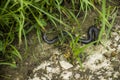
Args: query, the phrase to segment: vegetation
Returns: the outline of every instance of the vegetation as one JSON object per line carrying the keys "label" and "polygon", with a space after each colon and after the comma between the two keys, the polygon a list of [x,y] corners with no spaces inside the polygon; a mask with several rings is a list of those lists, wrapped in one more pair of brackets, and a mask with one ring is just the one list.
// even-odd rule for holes
{"label": "vegetation", "polygon": [[[0,65],[9,65],[13,67],[16,67],[16,58],[20,58],[18,59],[22,60],[22,58],[19,51],[17,49],[15,45],[18,42],[20,46],[22,43],[22,38],[25,40],[26,44],[26,49],[28,48],[27,45],[28,42],[27,41],[26,35],[34,29],[35,30],[38,37],[39,42],[41,43],[41,32],[46,32],[46,24],[47,26],[48,22],[52,24],[50,25],[53,25],[52,29],[53,28],[59,32],[64,31],[68,32],[71,38],[70,46],[75,56],[78,57],[79,54],[84,51],[84,49],[94,43],[94,42],[87,45],[83,46],[78,45],[77,41],[79,37],[75,39],[72,37],[71,32],[73,32],[75,27],[72,26],[68,23],[75,21],[78,27],[83,27],[80,25],[80,21],[78,21],[78,17],[83,13],[85,14],[82,22],[84,22],[87,15],[88,11],[93,10],[97,12],[98,14],[98,22],[102,24],[102,25],[99,37],[98,42],[100,42],[102,37],[103,33],[106,33],[106,38],[108,37],[114,21],[117,9],[117,7],[116,6],[106,5],[106,0],[97,0],[99,1],[93,0],[1,0],[0,3]],[[108,32],[105,31],[106,26],[108,28]],[[112,21],[110,22],[109,23],[109,18]],[[62,26],[63,27],[58,27],[58,26]]]}

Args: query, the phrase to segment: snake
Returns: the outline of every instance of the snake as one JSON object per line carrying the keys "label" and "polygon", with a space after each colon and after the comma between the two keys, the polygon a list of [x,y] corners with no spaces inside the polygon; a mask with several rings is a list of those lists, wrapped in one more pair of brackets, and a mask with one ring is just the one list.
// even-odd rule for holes
{"label": "snake", "polygon": [[[78,41],[78,43],[80,43],[87,44],[97,40],[99,35],[99,29],[94,25],[93,25],[89,27],[87,33],[87,39],[82,38],[84,39],[80,38]],[[47,34],[48,33],[44,33],[42,36],[43,39],[46,43],[51,44],[55,43],[55,42],[59,41],[59,37],[57,36],[56,36],[52,39],[48,39]],[[68,35],[68,33],[64,31],[63,30],[63,34],[64,36]],[[74,35],[73,34],[73,36],[74,36]]]}

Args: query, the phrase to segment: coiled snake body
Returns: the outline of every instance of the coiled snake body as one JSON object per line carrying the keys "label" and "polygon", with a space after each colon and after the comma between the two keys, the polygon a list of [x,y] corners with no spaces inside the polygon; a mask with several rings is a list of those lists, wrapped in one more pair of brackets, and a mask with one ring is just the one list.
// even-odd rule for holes
{"label": "coiled snake body", "polygon": [[[81,38],[77,41],[82,43],[84,44],[87,44],[94,41],[98,39],[99,31],[99,29],[93,25],[94,26],[89,27],[88,31],[87,32],[87,37],[88,35],[87,39],[81,39]],[[46,43],[51,44],[57,42],[59,39],[59,37],[57,36],[50,40],[48,38],[46,33],[45,32],[42,36],[43,39]],[[67,32],[63,32],[63,35],[68,35]],[[74,35],[73,34],[73,36],[74,36]]]}

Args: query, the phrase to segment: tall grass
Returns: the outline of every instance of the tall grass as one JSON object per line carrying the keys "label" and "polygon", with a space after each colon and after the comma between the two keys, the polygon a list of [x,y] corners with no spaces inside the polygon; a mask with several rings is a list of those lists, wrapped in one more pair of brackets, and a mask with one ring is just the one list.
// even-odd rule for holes
{"label": "tall grass", "polygon": [[[84,18],[83,21],[85,20],[87,13],[89,10],[94,9],[99,15],[98,14],[99,20],[99,21],[101,24],[99,35],[98,40],[89,44],[81,46],[77,44],[77,42],[79,38],[79,37],[75,39],[73,43],[72,41],[70,46],[72,47],[72,52],[73,50],[74,55],[77,59],[81,65],[82,67],[82,63],[81,60],[79,56],[81,54],[85,52],[83,51],[87,50],[85,49],[91,46],[92,45],[97,42],[97,43],[101,42],[102,38],[103,39],[102,37],[104,33],[106,36],[103,38],[105,39],[108,39],[110,33],[115,19],[117,11],[117,7],[115,5],[114,7],[109,5],[107,6],[106,7],[107,3],[106,5],[106,0],[99,1],[97,2],[101,7],[100,9],[95,6],[97,5],[94,5],[94,0],[80,0],[80,5],[81,3],[79,10],[80,8],[79,12],[81,12],[81,9],[84,13],[85,12]],[[107,27],[107,32],[106,30]],[[110,20],[111,18],[111,22]]]}
{"label": "tall grass", "polygon": [[[22,43],[22,38],[23,36],[26,43],[26,49],[27,47],[27,43],[26,34],[28,34],[32,29],[36,29],[36,34],[38,35],[38,39],[40,43],[41,42],[40,35],[41,31],[45,32],[45,26],[46,26],[48,21],[52,21],[55,25],[57,21],[58,22],[64,26],[68,26],[66,27],[70,26],[66,24],[61,20],[59,18],[57,12],[59,12],[60,8],[59,1],[57,0],[49,0],[51,1],[45,0],[41,1],[27,0],[3,0],[5,1],[1,1],[0,10],[1,10],[0,15],[0,34],[0,56],[1,54],[0,63],[2,65],[9,65],[15,67],[16,61],[16,57],[18,57],[21,61],[22,59],[22,58],[19,52],[15,46],[14,47],[14,42],[18,37],[18,42],[20,46]],[[28,24],[29,22],[30,27],[26,29],[27,22]],[[54,12],[55,10],[56,12]]]}
{"label": "tall grass", "polygon": [[[72,34],[70,33],[74,31],[74,27],[70,25],[72,24],[67,23],[67,21],[74,22],[76,23],[78,27],[81,27],[80,23],[81,22],[77,19],[81,12],[82,12],[86,15],[83,16],[85,16],[83,20],[84,21],[87,15],[88,11],[93,9],[98,12],[99,16],[100,16],[99,20],[102,24],[102,25],[98,41],[100,41],[103,33],[105,32],[105,29],[106,25],[107,25],[109,29],[108,33],[110,33],[111,28],[114,21],[114,18],[111,25],[108,20],[109,16],[111,16],[110,11],[111,13],[111,8],[108,9],[107,5],[106,7],[106,0],[99,1],[95,2],[94,0],[72,0],[67,2],[66,0],[3,0],[5,1],[0,1],[0,42],[0,65],[9,65],[13,67],[16,67],[16,57],[18,57],[21,61],[22,59],[22,58],[20,54],[15,45],[15,42],[19,42],[18,43],[20,46],[22,44],[22,40],[25,40],[26,48],[27,49],[28,48],[27,43],[28,43],[27,40],[26,35],[34,29],[36,30],[37,38],[38,36],[39,43],[41,43],[41,32],[47,32],[45,27],[47,24],[49,22],[54,25],[53,28],[54,28],[58,31],[62,32],[63,30],[67,32],[71,38],[70,46],[72,49],[76,57],[88,47],[93,43],[81,47],[77,42],[77,41],[79,38],[79,37],[75,39],[72,35]],[[102,8],[100,11],[95,5],[95,3],[99,4]],[[70,5],[66,6],[65,1]],[[18,37],[18,41],[15,40],[17,40]],[[72,3],[72,7],[71,5]],[[77,15],[76,13],[77,11]]]}

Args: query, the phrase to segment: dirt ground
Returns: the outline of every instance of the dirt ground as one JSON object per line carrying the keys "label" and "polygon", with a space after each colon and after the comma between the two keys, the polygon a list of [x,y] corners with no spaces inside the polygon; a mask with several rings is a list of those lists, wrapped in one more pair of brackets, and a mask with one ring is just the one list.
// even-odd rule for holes
{"label": "dirt ground", "polygon": [[[33,32],[32,32],[27,36],[28,40],[28,45],[29,47],[27,51],[25,51],[25,49],[24,40],[23,43],[19,48],[19,52],[20,50],[22,57],[23,55],[23,60],[21,61],[18,60],[17,63],[17,68],[13,68],[7,67],[2,66],[0,73],[2,74],[2,78],[0,80],[120,80],[120,15],[120,11],[119,11],[114,24],[110,37],[108,40],[102,40],[102,44],[94,45],[90,47],[84,52],[86,55],[82,62],[83,62],[83,68],[82,70],[80,65],[77,61],[73,61],[75,62],[74,64],[70,63],[68,59],[64,56],[66,56],[63,50],[64,49],[59,48],[52,44],[48,44],[43,41],[42,40],[40,44],[35,33]],[[89,26],[90,25],[94,24],[94,21],[92,17],[94,16],[94,12],[93,15],[88,17],[87,18],[85,22],[82,26],[85,26],[86,30]]]}

